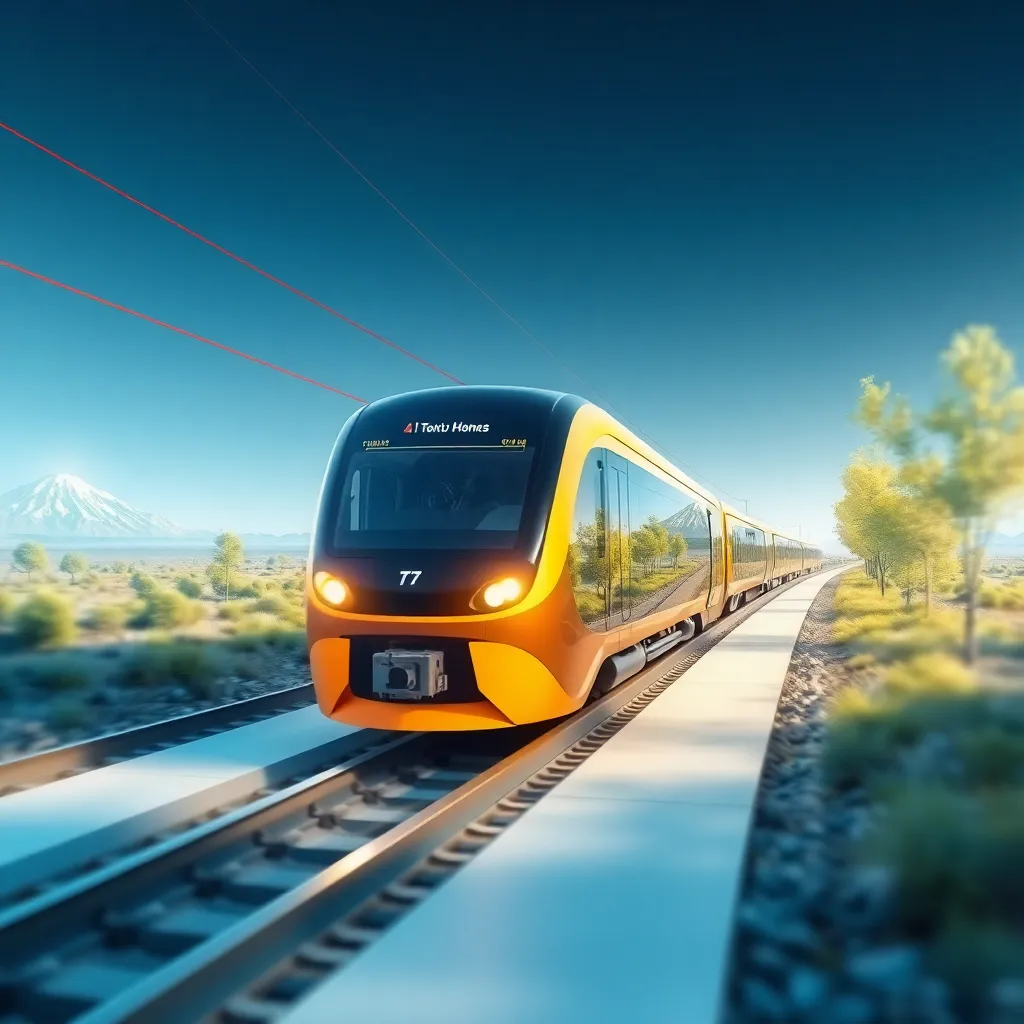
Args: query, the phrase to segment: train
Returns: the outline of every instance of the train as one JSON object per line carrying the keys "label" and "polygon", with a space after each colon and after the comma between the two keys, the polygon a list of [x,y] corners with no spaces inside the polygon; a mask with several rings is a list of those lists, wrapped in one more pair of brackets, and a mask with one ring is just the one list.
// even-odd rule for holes
{"label": "train", "polygon": [[307,635],[313,684],[320,711],[332,720],[360,727],[404,731],[485,730],[566,717],[764,591],[821,567],[822,552],[723,503],[602,409],[572,394],[518,387],[458,386],[411,392],[369,403],[348,418],[335,442],[321,486],[305,582]]}

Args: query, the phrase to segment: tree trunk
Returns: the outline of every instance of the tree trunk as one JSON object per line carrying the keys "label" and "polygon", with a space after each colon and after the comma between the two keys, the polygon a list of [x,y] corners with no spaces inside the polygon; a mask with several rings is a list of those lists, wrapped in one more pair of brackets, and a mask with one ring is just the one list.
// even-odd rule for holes
{"label": "tree trunk", "polygon": [[982,553],[975,547],[977,539],[969,523],[965,526],[963,562],[966,604],[965,611],[964,646],[964,660],[969,666],[976,662],[978,654],[977,615],[979,581]]}
{"label": "tree trunk", "polygon": [[925,591],[924,595],[925,599],[925,618],[930,614],[931,600],[931,571],[929,554],[925,551],[924,558],[924,583]]}
{"label": "tree trunk", "polygon": [[978,640],[976,628],[977,602],[977,595],[976,588],[971,584],[967,594],[967,602],[965,614],[965,649],[964,654],[966,663],[971,666],[976,662],[978,654]]}

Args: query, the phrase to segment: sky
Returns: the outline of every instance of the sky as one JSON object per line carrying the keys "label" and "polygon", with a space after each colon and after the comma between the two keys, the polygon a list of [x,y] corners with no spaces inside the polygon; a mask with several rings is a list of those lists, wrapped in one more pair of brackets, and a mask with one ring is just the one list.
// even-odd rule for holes
{"label": "sky", "polygon": [[[715,494],[771,523],[836,548],[831,512],[844,462],[866,438],[850,419],[861,377],[871,374],[926,405],[943,385],[938,354],[966,323],[992,323],[1019,360],[1024,344],[1024,68],[1019,59],[1024,7],[1002,3],[880,5],[615,3],[483,5],[191,0],[196,8],[389,200],[364,181],[182,0],[54,1],[3,5],[0,11],[0,120],[466,382],[531,385],[583,394],[651,437]],[[133,504],[189,527],[277,533],[309,530],[326,460],[341,424],[357,407],[354,402],[0,267],[0,493],[49,473],[71,472]],[[0,130],[0,258],[368,399],[451,381],[328,315]]]}

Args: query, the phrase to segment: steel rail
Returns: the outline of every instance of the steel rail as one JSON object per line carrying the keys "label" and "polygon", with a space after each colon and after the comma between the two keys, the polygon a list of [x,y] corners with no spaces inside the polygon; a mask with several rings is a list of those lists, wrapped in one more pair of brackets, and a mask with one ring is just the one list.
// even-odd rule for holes
{"label": "steel rail", "polygon": [[[336,926],[375,899],[390,900],[394,907],[412,904],[431,889],[415,880],[461,866],[473,854],[441,849],[469,828],[478,835],[492,836],[502,830],[481,820],[489,816],[511,820],[580,764],[747,617],[807,577],[802,576],[761,595],[572,716],[554,725],[464,784],[333,863],[148,974],[75,1020],[82,1024],[173,1024],[185,1020],[202,1020],[239,996],[295,964],[295,952],[319,947],[321,965],[338,966],[352,953],[352,929],[340,935]],[[355,946],[374,937],[362,933]],[[335,951],[326,950],[334,934]],[[256,1012],[244,1019],[265,1019]],[[413,884],[401,884],[408,874]],[[308,973],[309,955],[302,968]]]}
{"label": "steel rail", "polygon": [[311,682],[254,697],[217,706],[42,751],[0,764],[0,798],[8,794],[165,748],[307,706],[315,699]]}

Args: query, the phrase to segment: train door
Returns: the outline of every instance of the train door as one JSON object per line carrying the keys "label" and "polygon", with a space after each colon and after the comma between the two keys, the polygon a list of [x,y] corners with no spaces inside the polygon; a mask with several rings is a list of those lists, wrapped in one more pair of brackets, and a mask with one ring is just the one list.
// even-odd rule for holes
{"label": "train door", "polygon": [[608,451],[607,461],[608,573],[609,617],[608,626],[611,630],[630,617],[631,603],[628,590],[630,567],[630,543],[627,477],[627,465],[624,459]]}
{"label": "train door", "polygon": [[721,512],[713,509],[708,511],[709,526],[711,541],[711,582],[708,603],[708,608],[713,607],[724,599],[726,567],[725,560],[725,548]]}

